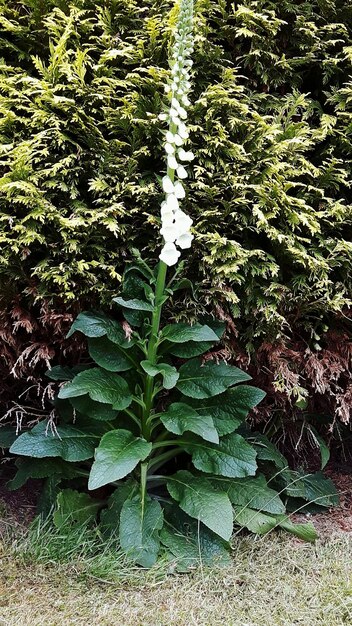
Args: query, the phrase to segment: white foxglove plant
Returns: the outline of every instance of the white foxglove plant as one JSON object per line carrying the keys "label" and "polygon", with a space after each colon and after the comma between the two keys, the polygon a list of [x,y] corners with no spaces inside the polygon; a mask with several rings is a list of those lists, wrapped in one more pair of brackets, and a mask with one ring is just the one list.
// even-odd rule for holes
{"label": "white foxglove plant", "polygon": [[[162,182],[165,198],[161,207],[162,234],[164,243],[156,273],[140,257],[126,268],[121,296],[114,299],[125,319],[122,323],[99,312],[82,312],[75,320],[68,335],[79,332],[86,336],[91,362],[78,368],[54,367],[48,374],[51,379],[60,382],[60,390],[54,406],[60,421],[41,422],[15,439],[9,451],[18,456],[18,471],[10,486],[19,488],[29,477],[46,478],[48,483],[46,509],[56,506],[54,522],[60,529],[72,523],[93,523],[97,515],[102,530],[116,535],[121,548],[131,560],[145,567],[152,567],[162,549],[183,569],[215,560],[226,562],[234,523],[261,534],[279,526],[309,540],[316,538],[312,525],[294,525],[287,520],[282,494],[287,502],[297,490],[290,491],[291,475],[285,469],[285,459],[264,436],[251,434],[244,424],[247,413],[265,396],[262,391],[246,384],[251,377],[234,366],[211,359],[211,352],[219,340],[224,329],[222,324],[214,321],[200,324],[173,323],[160,327],[162,307],[172,293],[172,280],[165,289],[167,267],[177,264],[181,249],[188,248],[192,243],[191,220],[179,206],[185,195],[183,181],[187,175],[186,165],[193,159],[193,153],[183,147],[188,138],[186,123],[191,64],[193,0],[181,0],[171,66],[172,77],[168,86],[169,110],[162,117],[170,124],[165,136],[167,173]],[[315,488],[320,506],[331,506],[336,500],[333,487],[322,486],[322,477],[306,486],[300,477],[299,498],[313,499]],[[206,352],[204,362],[199,356]],[[270,479],[270,488],[264,475]]]}

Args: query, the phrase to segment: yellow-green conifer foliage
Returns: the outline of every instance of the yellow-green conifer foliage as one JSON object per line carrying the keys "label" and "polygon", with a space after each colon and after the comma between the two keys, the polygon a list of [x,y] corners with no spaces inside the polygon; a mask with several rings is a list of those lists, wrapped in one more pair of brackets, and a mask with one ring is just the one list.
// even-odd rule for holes
{"label": "yellow-green conifer foliage", "polygon": [[[352,58],[352,11],[350,2],[323,0],[282,1],[244,0],[240,3],[198,0],[195,21],[194,86],[189,122],[195,160],[184,208],[194,221],[196,239],[188,259],[188,275],[203,283],[207,298],[228,303],[230,314],[241,318],[248,343],[256,336],[287,331],[294,317],[314,324],[331,311],[341,311],[351,300],[351,152],[352,86],[350,77]],[[161,192],[156,173],[163,171],[163,150],[158,115],[162,108],[164,86],[168,70],[166,59],[174,15],[169,2],[126,0],[27,0],[20,2],[1,0],[0,106],[1,114],[0,243],[0,282],[2,295],[29,295],[70,304],[80,298],[107,304],[116,292],[121,272],[133,246],[151,260],[157,258]]]}

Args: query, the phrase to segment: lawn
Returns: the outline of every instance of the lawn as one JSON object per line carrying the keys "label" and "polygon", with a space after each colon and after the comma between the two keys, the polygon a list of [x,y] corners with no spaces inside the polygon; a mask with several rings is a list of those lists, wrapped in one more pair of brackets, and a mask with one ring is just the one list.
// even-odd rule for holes
{"label": "lawn", "polygon": [[[287,535],[274,533],[264,538],[241,536],[234,537],[231,566],[221,570],[200,569],[186,575],[173,574],[165,563],[148,572],[128,566],[122,557],[108,549],[98,554],[92,547],[90,534],[69,538],[58,535],[51,537],[48,528],[38,526],[30,535],[20,524],[4,513],[1,525],[0,624],[10,626],[85,626],[92,624],[103,626],[306,626],[336,626],[352,624],[352,534],[339,529],[322,538],[314,545],[306,544]],[[78,538],[82,546],[80,552],[74,546]]]}

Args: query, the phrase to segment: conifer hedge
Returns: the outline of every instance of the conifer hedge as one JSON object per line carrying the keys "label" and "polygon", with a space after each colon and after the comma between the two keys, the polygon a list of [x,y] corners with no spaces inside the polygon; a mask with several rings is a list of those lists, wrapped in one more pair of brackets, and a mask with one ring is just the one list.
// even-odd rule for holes
{"label": "conifer hedge", "polygon": [[[190,115],[192,149],[196,156],[185,209],[195,222],[196,243],[187,257],[186,274],[200,285],[196,305],[191,297],[181,297],[176,313],[181,317],[206,308],[229,319],[229,346],[234,351],[259,349],[259,368],[267,377],[267,388],[277,395],[275,401],[282,409],[288,396],[304,404],[312,389],[328,402],[334,397],[334,407],[347,422],[352,395],[349,377],[351,351],[345,321],[351,302],[352,245],[351,240],[352,28],[352,4],[350,0],[253,1],[199,0],[197,5],[193,104]],[[18,372],[32,372],[36,362],[58,358],[71,314],[88,302],[108,307],[117,290],[124,264],[134,246],[151,262],[158,254],[157,234],[161,193],[156,173],[164,171],[159,116],[163,103],[163,89],[168,69],[166,60],[174,14],[170,1],[104,0],[0,0],[0,65],[1,153],[0,206],[0,290],[2,318],[3,364],[6,370],[17,361]],[[331,375],[331,361],[339,365]]]}

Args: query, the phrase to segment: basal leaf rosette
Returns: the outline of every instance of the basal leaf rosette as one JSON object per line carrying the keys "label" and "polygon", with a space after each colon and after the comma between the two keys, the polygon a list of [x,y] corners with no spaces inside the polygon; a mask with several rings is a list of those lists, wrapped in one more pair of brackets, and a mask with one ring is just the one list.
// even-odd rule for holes
{"label": "basal leaf rosette", "polygon": [[[100,313],[81,313],[71,330],[84,334],[89,344],[94,340],[94,349],[89,351],[93,362],[95,354],[100,364],[92,363],[82,370],[56,369],[53,377],[61,387],[57,398],[60,423],[53,428],[43,422],[17,437],[10,450],[19,457],[18,470],[10,488],[21,486],[30,477],[38,477],[61,486],[54,500],[55,511],[54,522],[60,529],[69,524],[101,522],[103,533],[117,537],[119,546],[132,561],[144,567],[151,567],[165,550],[174,565],[184,571],[199,561],[228,563],[229,545],[234,523],[260,534],[279,527],[312,541],[316,535],[310,525],[293,525],[287,517],[287,502],[298,497],[305,503],[320,495],[321,506],[329,506],[337,500],[332,485],[323,478],[314,481],[291,474],[284,458],[264,436],[250,433],[245,421],[248,414],[264,397],[264,393],[250,384],[250,375],[233,365],[210,358],[220,339],[217,324],[167,324],[158,332],[156,358],[152,363],[146,357],[150,324],[125,335],[122,323]],[[132,353],[137,366],[124,371],[112,371],[111,358],[103,358],[106,340],[114,344],[119,360]],[[207,357],[174,357],[175,348],[192,344],[207,351]],[[153,402],[147,422],[143,424],[145,409],[142,390],[149,376],[153,382]],[[119,306],[124,310],[126,298],[119,298]],[[151,314],[141,303],[141,310]],[[195,554],[195,545],[199,547],[200,553]]]}

